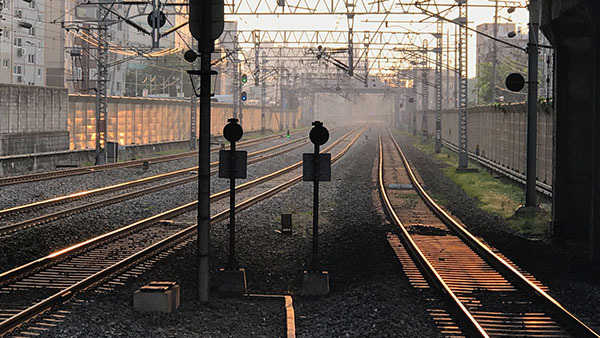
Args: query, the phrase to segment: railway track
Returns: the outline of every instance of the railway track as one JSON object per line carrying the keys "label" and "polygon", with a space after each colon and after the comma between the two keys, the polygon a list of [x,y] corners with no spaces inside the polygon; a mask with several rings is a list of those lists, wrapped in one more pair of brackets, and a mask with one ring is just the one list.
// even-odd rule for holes
{"label": "railway track", "polygon": [[[23,175],[12,176],[3,178],[0,178],[0,186],[4,186],[38,181],[57,178],[94,173],[100,171],[108,170],[118,168],[126,168],[142,166],[145,163],[153,164],[175,160],[190,157],[197,156],[198,151],[190,151],[177,154],[167,155],[150,158],[94,166],[90,167],[59,170],[47,172]],[[265,137],[239,142],[237,146],[248,146],[280,137],[284,134],[275,134]],[[219,151],[220,147],[213,147],[210,152],[215,152]]]}
{"label": "railway track", "polygon": [[[198,166],[193,167],[109,186],[76,193],[6,209],[0,211],[0,235],[2,235],[42,224],[79,213],[117,203],[162,190],[196,181]],[[253,164],[291,151],[309,143],[307,136],[296,140],[277,145],[248,154],[248,164]],[[33,217],[23,217],[25,212],[37,211],[58,205],[70,204],[83,200],[87,203],[71,206]],[[217,172],[218,160],[211,163],[211,175]],[[90,202],[86,202],[91,198],[102,194],[100,199]],[[121,194],[113,195],[121,190],[130,190]],[[136,191],[131,189],[140,186],[144,186]],[[188,177],[176,178],[188,173]],[[157,185],[145,187],[153,182]],[[105,197],[106,193],[112,196]],[[159,183],[166,180],[166,183]]]}
{"label": "railway track", "polygon": [[[22,326],[31,334],[42,331],[55,324],[56,318],[52,316],[41,316],[57,305],[66,302],[79,292],[112,278],[125,275],[124,271],[128,271],[148,260],[154,259],[166,250],[171,250],[193,240],[197,230],[196,225],[187,226],[176,222],[166,222],[196,209],[196,202],[189,203],[78,244],[0,274],[0,337]],[[242,191],[257,186],[286,174],[294,176],[256,193],[236,205],[236,210],[243,210],[301,181],[302,175],[297,175],[303,162],[299,162],[249,182],[240,185],[235,188]],[[323,150],[328,151],[353,135],[356,135],[332,159],[333,163],[344,155],[356,141],[365,129],[349,132]],[[211,219],[212,223],[228,218],[229,209],[214,213]],[[228,190],[211,195],[211,202],[228,195]],[[29,322],[36,317],[40,318],[33,323]]]}
{"label": "railway track", "polygon": [[[379,189],[387,213],[398,228],[398,234],[388,234],[388,240],[402,263],[413,286],[422,288],[432,285],[439,289],[447,301],[450,316],[443,311],[432,311],[432,315],[443,333],[448,336],[489,337],[563,337],[567,336],[586,337],[600,336],[569,312],[547,293],[547,289],[532,276],[520,269],[507,258],[468,232],[464,226],[445,211],[426,193],[402,151],[389,131],[384,141],[380,135],[379,170]],[[389,190],[389,184],[400,184],[391,187],[401,187],[406,190]]]}

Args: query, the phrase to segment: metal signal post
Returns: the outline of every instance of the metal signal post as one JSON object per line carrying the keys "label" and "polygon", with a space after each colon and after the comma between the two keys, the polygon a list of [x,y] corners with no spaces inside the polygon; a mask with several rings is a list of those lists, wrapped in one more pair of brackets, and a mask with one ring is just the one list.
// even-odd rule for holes
{"label": "metal signal post", "polygon": [[198,271],[198,289],[199,301],[208,302],[209,278],[209,249],[210,227],[210,107],[211,85],[211,53],[214,49],[214,42],[222,33],[224,26],[224,0],[190,0],[189,5],[190,10],[189,19],[189,27],[193,37],[199,41],[201,85],[200,92],[200,112],[199,121],[200,125],[199,142],[198,199],[198,228],[197,249]]}

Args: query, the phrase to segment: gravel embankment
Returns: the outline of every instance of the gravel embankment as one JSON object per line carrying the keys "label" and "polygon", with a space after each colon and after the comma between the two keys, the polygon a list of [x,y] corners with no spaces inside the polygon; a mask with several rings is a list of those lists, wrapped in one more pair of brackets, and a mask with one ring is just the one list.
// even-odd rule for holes
{"label": "gravel embankment", "polygon": [[[151,164],[148,170],[144,171],[141,167],[121,168],[110,170],[106,170],[93,173],[20,184],[6,186],[1,188],[2,192],[0,195],[0,209],[3,209],[47,199],[72,193],[116,184],[181,169],[192,167],[197,165],[197,156],[193,156],[171,161]],[[238,149],[252,152],[282,143],[283,138],[278,138],[261,143]],[[211,154],[211,160],[214,161],[218,159],[218,152]],[[297,139],[302,135],[296,135]]]}
{"label": "gravel embankment", "polygon": [[441,168],[446,165],[413,148],[411,138],[403,136],[397,138],[412,165],[414,165],[423,179],[427,191],[445,201],[444,207],[461,220],[474,234],[483,238],[521,267],[528,271],[550,288],[550,294],[582,320],[600,332],[600,314],[597,310],[600,306],[600,269],[587,261],[587,250],[586,243],[580,243],[556,241],[549,238],[539,241],[533,241],[517,235],[501,217],[487,213],[477,207],[477,202],[444,175]]}
{"label": "gravel embankment", "polygon": [[[46,255],[57,250],[151,216],[197,199],[197,182],[187,184],[160,191],[116,204],[83,213],[0,237],[0,262],[1,272],[9,269]],[[276,170],[297,162],[302,158],[302,152],[312,151],[311,145],[306,145],[284,154],[255,164],[248,167],[248,180],[254,179]],[[218,192],[229,188],[228,181],[224,179],[219,179],[216,175],[211,177],[211,193]],[[183,164],[179,161],[173,161],[173,168],[162,168],[163,172],[177,169]],[[39,189],[43,189],[41,185],[56,184],[54,180],[44,183],[38,182]],[[76,187],[77,181],[70,185],[70,189],[81,190],[85,189]],[[342,136],[342,132],[332,134],[332,140]],[[122,174],[124,180],[132,179],[131,175]],[[117,169],[113,175],[118,175],[123,171]],[[264,148],[270,146],[269,142],[260,147]],[[242,183],[244,179],[237,182]]]}
{"label": "gravel embankment", "polygon": [[[323,266],[329,271],[331,291],[329,296],[314,299],[297,296],[301,286],[302,272],[309,261],[312,223],[312,183],[303,182],[253,207],[238,213],[238,258],[241,265],[246,267],[249,292],[276,294],[293,293],[296,313],[296,326],[298,337],[435,337],[440,335],[426,310],[433,305],[425,299],[432,296],[426,291],[417,291],[410,286],[384,235],[393,228],[382,216],[378,204],[373,167],[377,154],[376,131],[372,131],[367,142],[363,136],[346,156],[333,166],[332,181],[321,184],[320,231],[320,248]],[[147,337],[245,337],[250,336],[279,337],[284,335],[284,305],[280,300],[246,299],[222,299],[217,296],[217,270],[225,264],[228,251],[226,221],[211,227],[211,301],[208,305],[195,302],[195,241],[160,262],[150,271],[107,294],[89,291],[78,297],[84,301],[78,306],[67,306],[71,312],[65,322],[42,336]],[[135,313],[132,308],[132,294],[135,289],[150,280],[177,280],[182,287],[182,307],[173,314],[159,316],[145,313]],[[289,237],[278,232],[281,212],[294,212],[294,234]],[[194,220],[194,215],[190,214],[179,221]]]}

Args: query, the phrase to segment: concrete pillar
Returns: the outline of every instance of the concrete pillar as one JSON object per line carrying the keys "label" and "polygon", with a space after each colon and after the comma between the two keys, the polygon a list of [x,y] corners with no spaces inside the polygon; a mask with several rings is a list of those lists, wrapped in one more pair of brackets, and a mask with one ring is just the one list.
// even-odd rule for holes
{"label": "concrete pillar", "polygon": [[600,261],[600,115],[600,101],[600,75],[599,30],[600,6],[596,0],[550,0],[543,2],[542,16],[543,30],[556,49],[555,82],[555,108],[554,133],[553,218],[552,231],[555,236],[589,241],[591,260]]}

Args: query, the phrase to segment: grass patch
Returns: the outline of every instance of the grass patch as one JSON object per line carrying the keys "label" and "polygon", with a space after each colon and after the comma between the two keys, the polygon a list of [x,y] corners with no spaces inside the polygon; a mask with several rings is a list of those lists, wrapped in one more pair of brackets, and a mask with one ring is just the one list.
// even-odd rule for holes
{"label": "grass patch", "polygon": [[154,153],[155,155],[162,156],[177,154],[189,151],[191,150],[187,149],[179,148],[181,149],[170,149],[157,152]]}
{"label": "grass patch", "polygon": [[[539,236],[547,233],[551,216],[549,211],[542,211],[534,215],[515,215],[516,209],[525,202],[525,192],[521,186],[496,178],[485,169],[478,166],[477,162],[469,161],[469,167],[479,167],[479,172],[457,172],[458,160],[458,154],[446,148],[442,148],[442,153],[435,153],[434,146],[434,141],[430,139],[426,143],[422,143],[420,137],[413,137],[410,133],[395,131],[396,135],[410,136],[415,147],[422,152],[446,164],[442,169],[445,175],[462,189],[471,197],[475,199],[478,207],[490,213],[503,217],[511,227],[521,234],[527,236]],[[448,197],[437,194],[433,197],[442,205],[447,204]]]}
{"label": "grass patch", "polygon": [[508,219],[508,223],[515,229],[520,233],[526,236],[538,236],[547,233],[551,219],[551,212],[543,210],[535,215],[529,216],[514,216]]}

